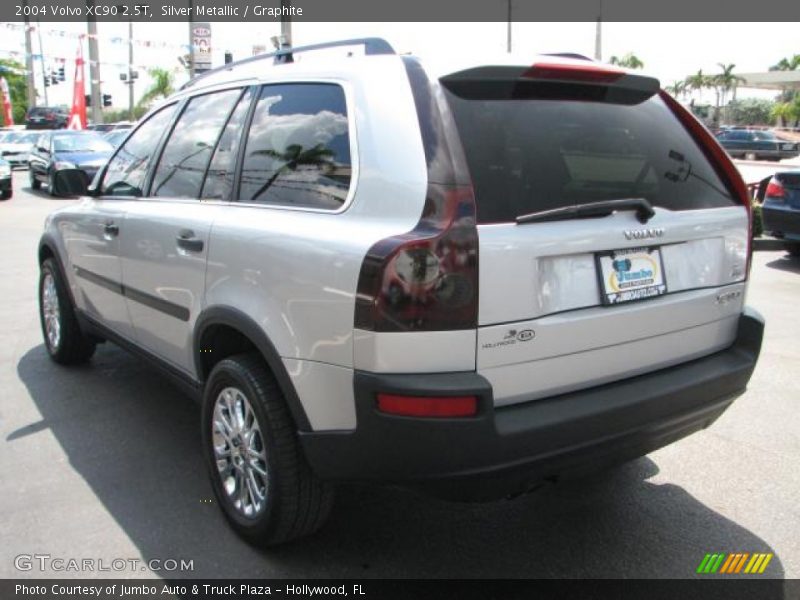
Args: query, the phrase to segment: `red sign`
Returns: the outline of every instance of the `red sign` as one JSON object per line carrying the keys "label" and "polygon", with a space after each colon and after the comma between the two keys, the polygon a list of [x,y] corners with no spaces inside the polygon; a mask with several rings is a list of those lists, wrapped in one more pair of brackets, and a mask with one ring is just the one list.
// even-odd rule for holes
{"label": "red sign", "polygon": [[81,130],[86,128],[87,122],[84,77],[84,65],[81,42],[79,42],[78,50],[76,58],[76,66],[74,82],[74,89],[72,106],[67,125],[67,129]]}
{"label": "red sign", "polygon": [[10,126],[14,125],[12,107],[10,93],[7,81],[4,77],[0,77],[0,96],[2,96],[2,102],[4,122],[5,126]]}

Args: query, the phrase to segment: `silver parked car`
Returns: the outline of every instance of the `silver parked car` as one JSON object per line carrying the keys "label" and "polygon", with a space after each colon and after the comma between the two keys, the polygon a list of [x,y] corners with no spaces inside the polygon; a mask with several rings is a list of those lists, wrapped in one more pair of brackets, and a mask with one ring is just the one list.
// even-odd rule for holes
{"label": "silver parked car", "polygon": [[322,525],[330,508],[334,481],[396,482],[458,497],[503,497],[526,491],[536,482],[591,467],[632,459],[712,424],[745,389],[759,355],[764,321],[744,305],[751,253],[749,199],[742,179],[712,135],[648,77],[573,57],[545,56],[523,61],[506,56],[475,62],[429,64],[413,56],[399,56],[381,39],[328,43],[323,57],[312,46],[258,56],[197,77],[140,122],[87,189],[76,172],[58,172],[56,186],[84,197],[49,216],[39,250],[41,318],[47,352],[62,365],[86,362],[100,341],[110,340],[146,358],[202,403],[202,446],[216,496],[232,527],[254,543],[274,544],[310,533]]}

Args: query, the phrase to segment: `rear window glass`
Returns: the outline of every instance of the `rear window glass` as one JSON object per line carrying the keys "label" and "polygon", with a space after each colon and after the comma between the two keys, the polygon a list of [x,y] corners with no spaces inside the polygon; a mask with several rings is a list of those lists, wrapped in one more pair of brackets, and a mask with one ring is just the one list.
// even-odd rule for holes
{"label": "rear window glass", "polygon": [[503,99],[466,99],[447,92],[461,138],[476,194],[478,221],[482,223],[514,221],[517,216],[579,204],[623,198],[646,198],[652,205],[672,210],[682,210],[731,206],[736,204],[699,148],[658,96],[634,105],[625,105],[577,100]]}

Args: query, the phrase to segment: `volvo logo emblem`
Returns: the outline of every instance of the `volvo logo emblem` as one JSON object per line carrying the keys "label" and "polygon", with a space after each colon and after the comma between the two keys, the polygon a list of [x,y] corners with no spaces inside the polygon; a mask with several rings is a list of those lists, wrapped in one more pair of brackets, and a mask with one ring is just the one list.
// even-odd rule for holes
{"label": "volvo logo emblem", "polygon": [[626,230],[623,232],[626,239],[629,240],[641,240],[646,239],[659,238],[663,236],[665,232],[664,228],[646,228],[648,229]]}

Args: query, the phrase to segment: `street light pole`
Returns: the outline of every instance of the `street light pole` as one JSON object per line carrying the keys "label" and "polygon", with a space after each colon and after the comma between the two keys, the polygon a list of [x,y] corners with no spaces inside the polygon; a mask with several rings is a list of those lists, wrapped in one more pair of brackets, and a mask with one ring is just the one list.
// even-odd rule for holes
{"label": "street light pole", "polygon": [[[103,124],[102,100],[100,84],[99,48],[97,38],[97,24],[94,15],[87,17],[87,25],[89,60],[90,85],[92,120],[94,124]],[[94,0],[88,0],[87,5],[94,7]]]}
{"label": "street light pole", "polygon": [[602,58],[602,0],[599,0],[599,12],[596,24],[595,45],[595,49],[594,58],[600,62]]}
{"label": "street light pole", "polygon": [[512,0],[508,0],[507,3],[507,52],[510,53],[512,52]]}
{"label": "street light pole", "polygon": [[132,21],[129,21],[128,33],[129,37],[128,42],[129,46],[128,61],[128,82],[129,90],[129,120],[134,122],[134,81],[135,83],[134,75],[133,62],[134,58],[133,54],[133,25]]}
{"label": "street light pole", "polygon": [[46,74],[44,52],[43,48],[41,30],[41,24],[37,18],[37,30],[40,53],[40,61],[42,69],[43,91],[45,106],[49,106],[48,94],[47,89],[49,83],[47,79],[48,75]]}
{"label": "street light pole", "polygon": [[[35,107],[37,103],[36,100],[35,77],[32,42],[29,16],[24,15],[25,37],[26,69],[27,71],[26,84],[27,92],[27,101],[28,107]],[[28,7],[28,0],[24,0],[24,6]]]}

